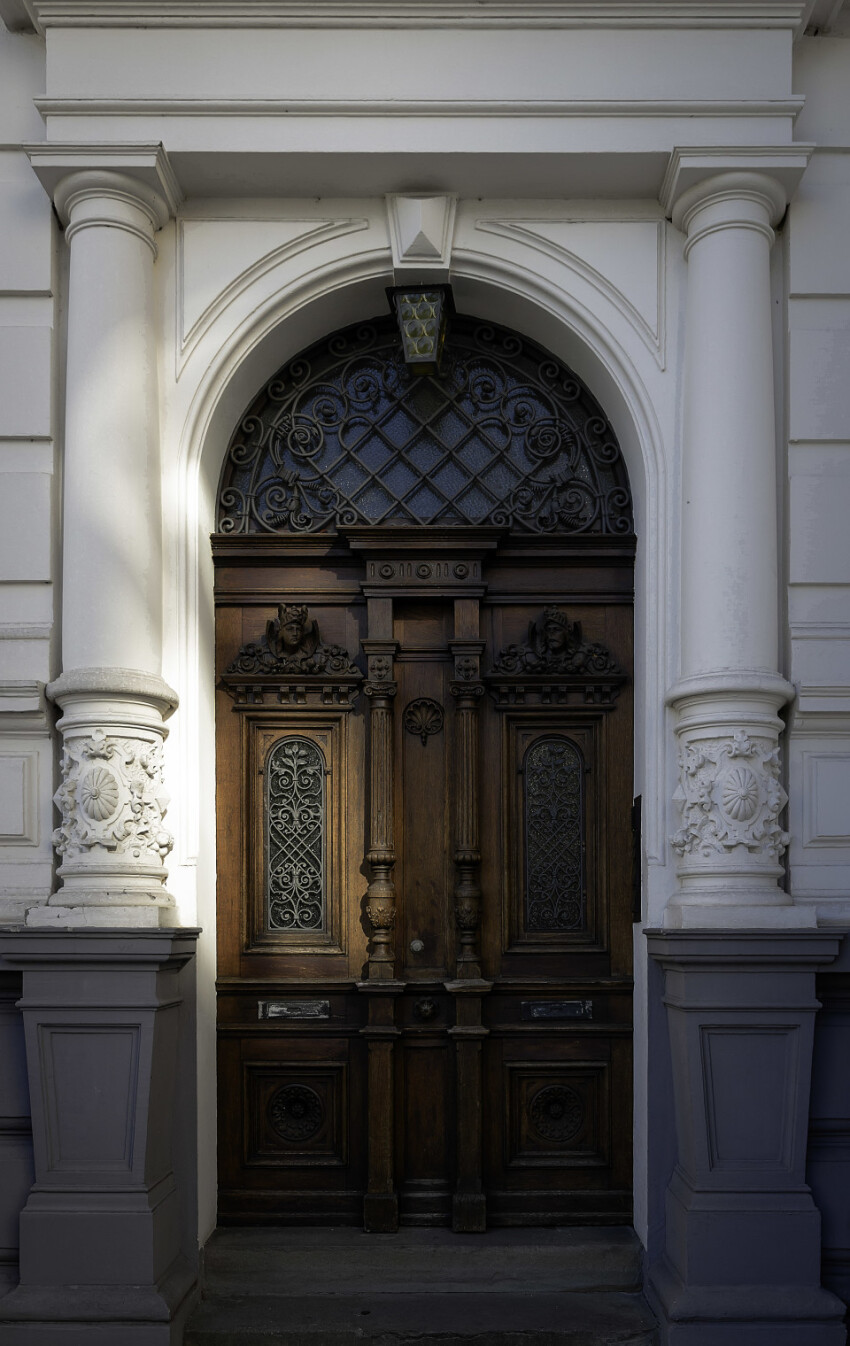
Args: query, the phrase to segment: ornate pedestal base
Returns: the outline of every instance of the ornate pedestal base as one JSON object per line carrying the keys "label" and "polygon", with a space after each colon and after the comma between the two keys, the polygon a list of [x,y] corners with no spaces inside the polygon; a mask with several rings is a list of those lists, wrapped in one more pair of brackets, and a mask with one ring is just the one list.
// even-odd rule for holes
{"label": "ornate pedestal base", "polygon": [[196,931],[27,931],[0,935],[0,963],[23,972],[22,1012],[24,1017],[36,1177],[20,1219],[20,1284],[0,1301],[0,1340],[13,1346],[175,1346],[197,1282],[194,961]]}
{"label": "ornate pedestal base", "polygon": [[167,873],[162,864],[173,843],[163,821],[169,797],[163,785],[162,748],[167,731],[163,721],[177,705],[177,695],[160,679],[128,669],[85,669],[65,674],[48,688],[48,693],[64,710],[59,725],[64,737],[62,765],[63,780],[54,798],[63,819],[53,838],[61,863],[62,888],[44,906],[31,909],[27,923],[34,926],[153,927],[176,925],[175,901],[163,886]]}
{"label": "ornate pedestal base", "polygon": [[816,969],[836,958],[839,939],[826,933],[805,931],[655,932],[648,932],[649,952],[664,968],[679,1153],[667,1194],[666,1254],[650,1270],[648,1293],[661,1322],[663,1346],[844,1346],[844,1304],[820,1286],[820,1217],[805,1181],[805,1168],[814,1016],[819,1006],[814,994]]}

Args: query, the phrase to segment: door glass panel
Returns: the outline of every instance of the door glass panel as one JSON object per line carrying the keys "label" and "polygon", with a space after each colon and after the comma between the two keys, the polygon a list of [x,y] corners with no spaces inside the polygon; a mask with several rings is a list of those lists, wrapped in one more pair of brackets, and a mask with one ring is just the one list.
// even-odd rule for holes
{"label": "door glass panel", "polygon": [[585,924],[584,864],[584,767],[580,750],[569,740],[559,736],[537,738],[526,751],[523,772],[523,803],[525,842],[525,925],[528,932],[553,932],[583,929]]}
{"label": "door glass panel", "polygon": [[325,761],[320,748],[310,740],[288,736],[274,744],[268,756],[265,773],[266,905],[267,928],[272,931],[321,931],[326,926],[326,814]]}

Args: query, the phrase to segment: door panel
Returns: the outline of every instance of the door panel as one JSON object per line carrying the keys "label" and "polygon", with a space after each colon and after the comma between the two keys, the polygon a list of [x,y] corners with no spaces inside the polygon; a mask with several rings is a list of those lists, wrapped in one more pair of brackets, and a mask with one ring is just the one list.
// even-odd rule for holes
{"label": "door panel", "polygon": [[[476,534],[455,529],[455,541],[363,541],[216,538],[219,972],[220,1214],[223,1221],[352,1222],[383,1229],[406,1223],[507,1224],[623,1220],[631,1209],[631,627],[632,539],[491,539],[476,553]],[[370,918],[366,890],[375,879],[374,808],[391,807],[390,845],[377,858],[395,886],[394,913],[380,931]],[[369,739],[384,734],[393,790],[384,805]],[[375,964],[376,935],[390,938],[394,962]]]}

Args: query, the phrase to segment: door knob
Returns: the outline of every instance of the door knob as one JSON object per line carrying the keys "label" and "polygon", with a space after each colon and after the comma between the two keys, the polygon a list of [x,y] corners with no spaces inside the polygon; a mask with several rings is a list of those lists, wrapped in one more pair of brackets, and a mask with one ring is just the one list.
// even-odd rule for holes
{"label": "door knob", "polygon": [[424,943],[420,938],[415,938],[410,941],[409,947],[410,951],[416,954],[421,953],[424,949]]}

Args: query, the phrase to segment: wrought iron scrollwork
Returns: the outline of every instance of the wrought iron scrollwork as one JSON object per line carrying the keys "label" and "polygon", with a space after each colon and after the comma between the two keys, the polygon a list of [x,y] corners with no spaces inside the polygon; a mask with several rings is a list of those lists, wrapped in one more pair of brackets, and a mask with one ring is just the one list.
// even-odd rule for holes
{"label": "wrought iron scrollwork", "polygon": [[321,931],[325,924],[325,833],[326,829],[325,764],[321,750],[311,740],[289,737],[275,744],[266,762],[266,804],[267,920],[270,931]]}
{"label": "wrought iron scrollwork", "polygon": [[311,348],[279,371],[258,396],[234,433],[225,462],[218,503],[218,530],[223,533],[308,533],[361,525],[491,525],[518,532],[630,534],[633,528],[628,478],[614,432],[590,393],[565,366],[535,345],[505,330],[465,317],[453,319],[439,376],[415,377],[405,364],[395,324],[390,317],[348,329]]}
{"label": "wrought iron scrollwork", "polygon": [[525,861],[525,927],[528,932],[562,932],[583,929],[585,921],[584,866],[584,767],[580,751],[569,739],[559,736],[547,736],[535,740],[526,752],[523,765],[524,785]]}

